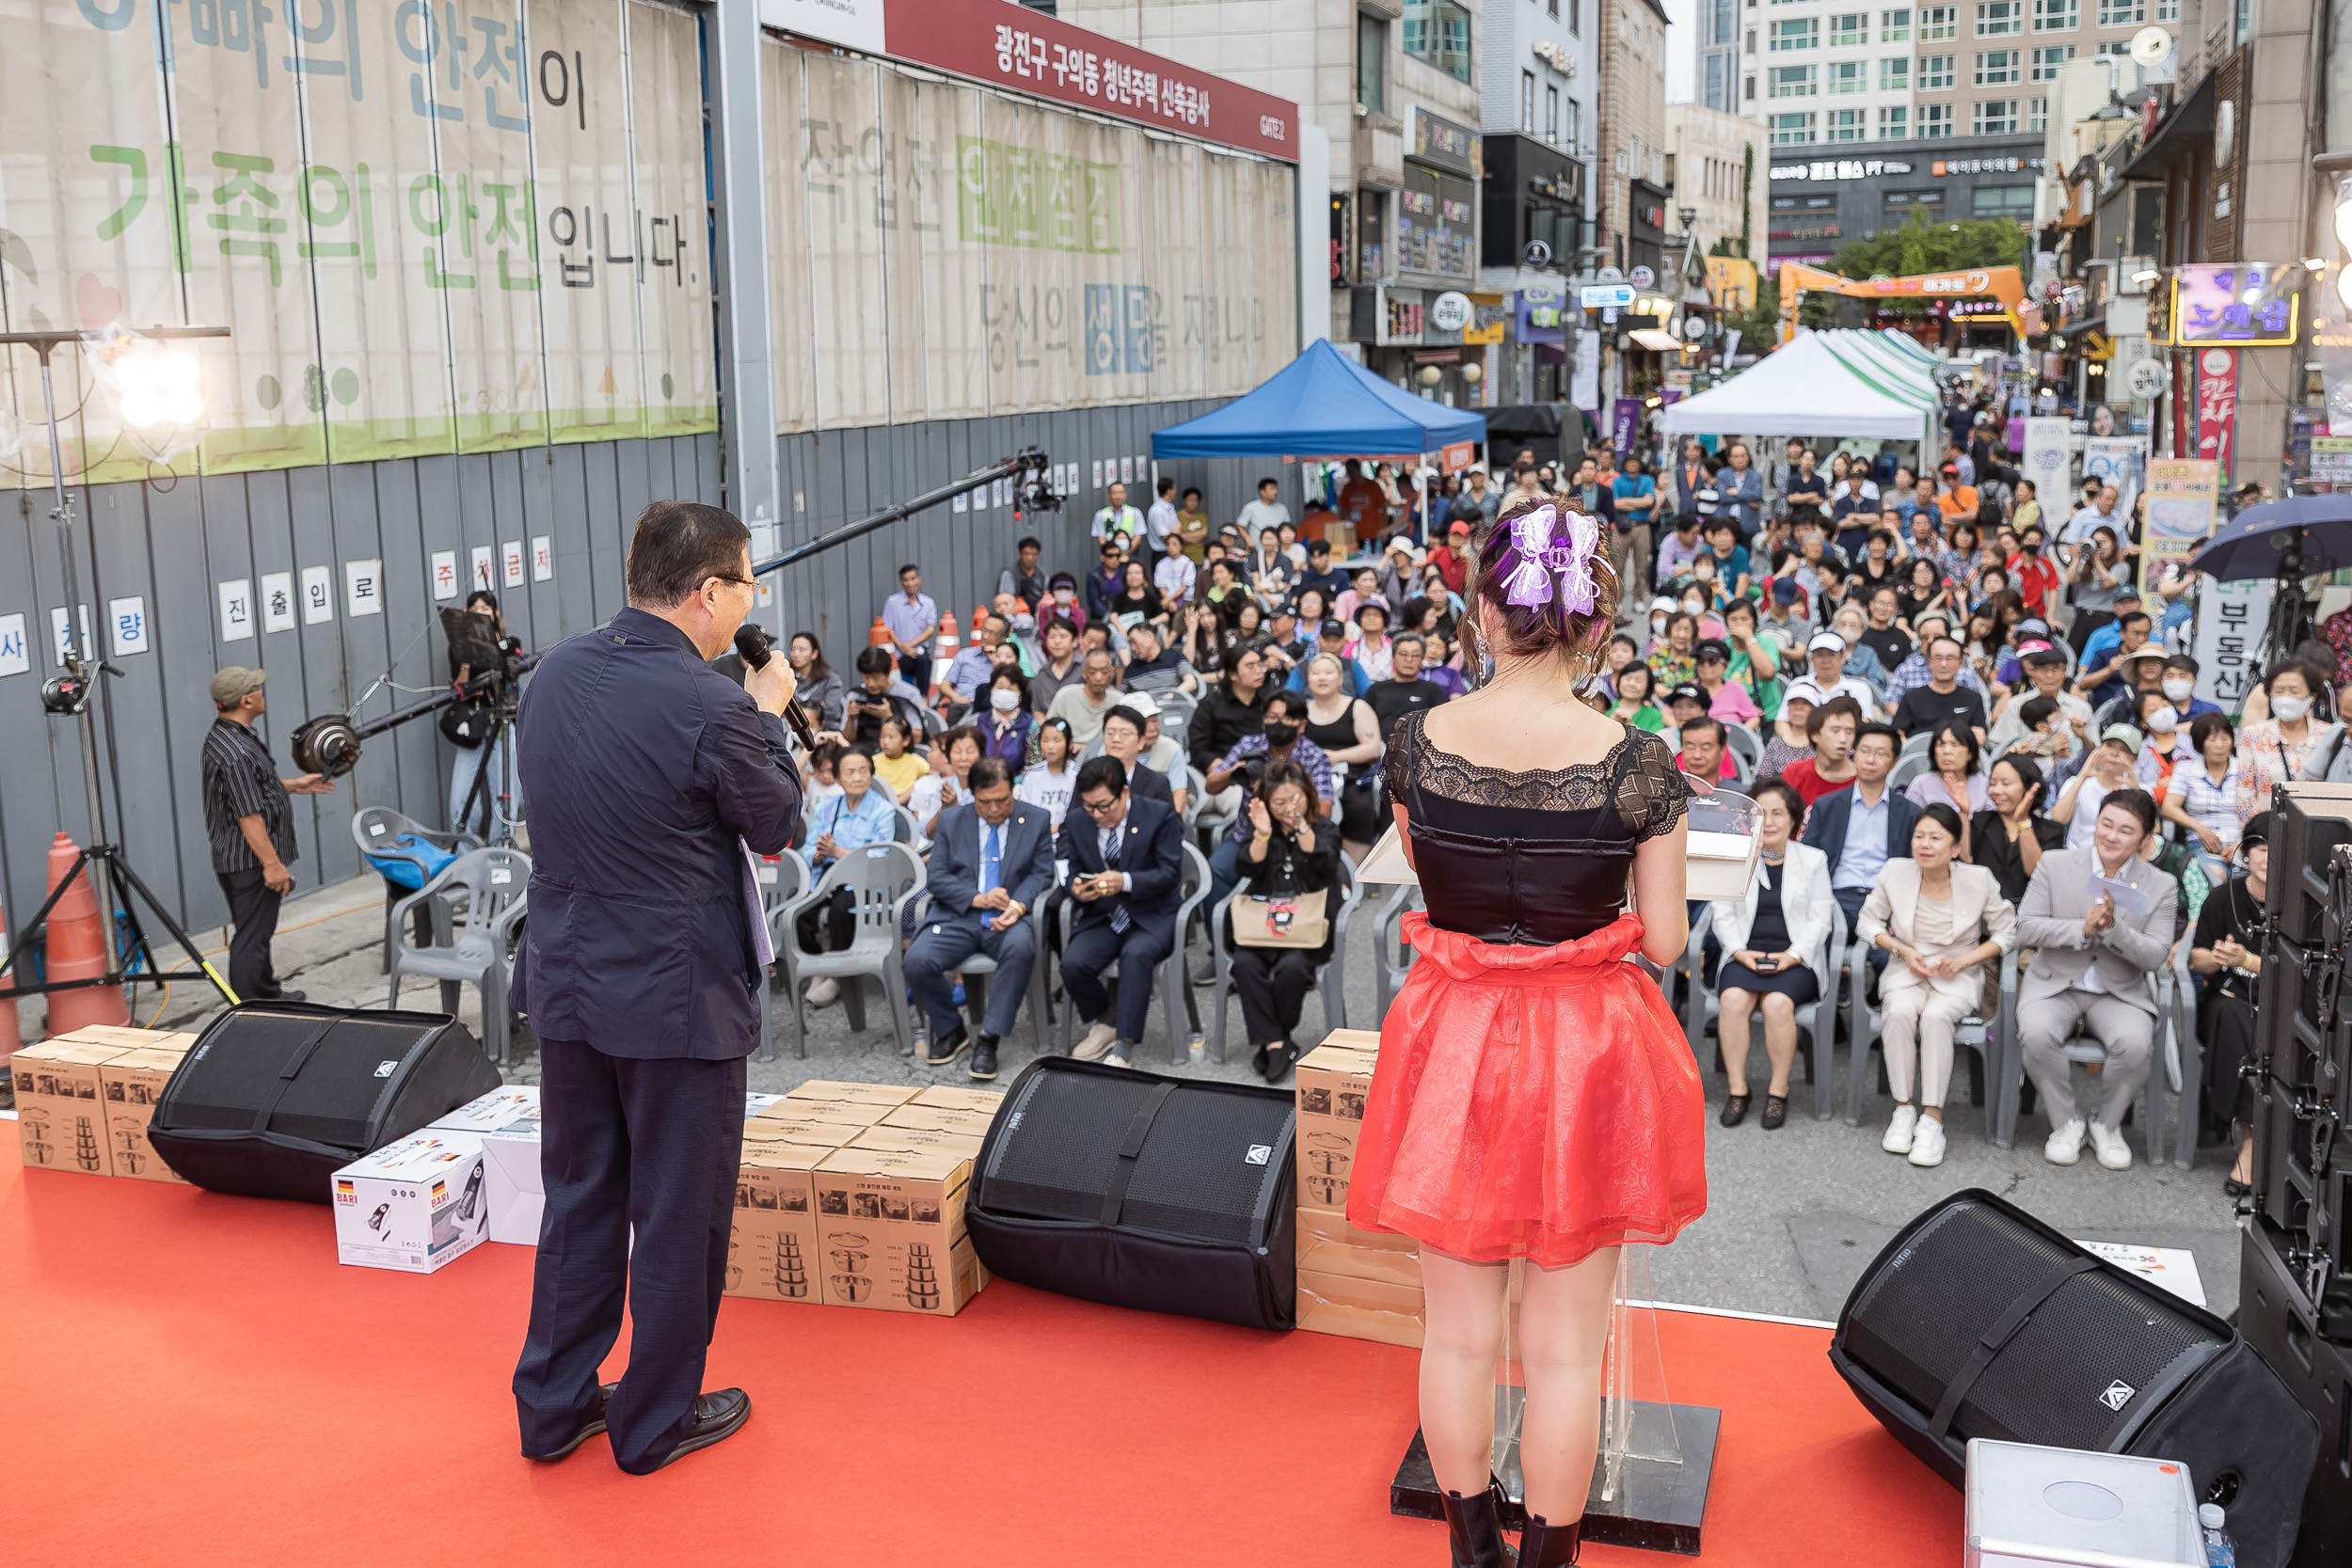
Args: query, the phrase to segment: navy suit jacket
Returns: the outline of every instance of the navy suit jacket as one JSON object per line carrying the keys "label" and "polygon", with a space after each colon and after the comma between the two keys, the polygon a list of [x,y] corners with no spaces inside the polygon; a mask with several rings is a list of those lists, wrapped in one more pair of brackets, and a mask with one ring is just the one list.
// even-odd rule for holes
{"label": "navy suit jacket", "polygon": [[[997,911],[971,909],[971,899],[977,894],[983,835],[987,828],[969,800],[946,812],[928,855],[928,889],[932,900],[928,920],[993,919]],[[1037,806],[1016,802],[1009,818],[1001,825],[999,882],[1023,908],[1034,911],[1054,883],[1054,836],[1049,814]]]}
{"label": "navy suit jacket", "polygon": [[[1119,895],[1076,903],[1079,926],[1109,920],[1112,908],[1124,902],[1134,922],[1173,944],[1175,916],[1182,900],[1183,869],[1182,821],[1170,805],[1129,794],[1119,868],[1125,876],[1129,886]],[[1073,801],[1062,841],[1073,879],[1107,870],[1101,851],[1099,828],[1081,804]]]}
{"label": "navy suit jacket", "polygon": [[[1838,885],[1836,877],[1845,847],[1854,786],[1851,785],[1817,800],[1807,814],[1800,841],[1821,850],[1827,857],[1833,888]],[[1910,858],[1913,831],[1920,817],[1921,808],[1889,785],[1884,798],[1888,802],[1886,852],[1889,858]]]}
{"label": "navy suit jacket", "polygon": [[606,626],[566,640],[541,659],[522,697],[516,724],[517,766],[531,814],[530,913],[516,961],[512,998],[543,1037],[583,1041],[610,1055],[727,1060],[755,1049],[759,975],[744,892],[745,862],[739,836],[759,854],[778,853],[801,832],[803,793],[780,718],[761,712],[744,689],[704,662],[681,630],[644,611],[625,608]]}

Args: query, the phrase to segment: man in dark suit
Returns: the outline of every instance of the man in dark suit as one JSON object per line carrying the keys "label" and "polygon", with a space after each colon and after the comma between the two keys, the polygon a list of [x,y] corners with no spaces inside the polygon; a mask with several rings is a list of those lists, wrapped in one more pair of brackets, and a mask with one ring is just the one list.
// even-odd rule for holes
{"label": "man in dark suit", "polygon": [[[1182,899],[1182,823],[1170,806],[1129,793],[1123,763],[1104,755],[1083,765],[1074,783],[1075,806],[1064,823],[1063,848],[1070,866],[1069,892],[1083,907],[1061,959],[1064,983],[1079,1020],[1089,1027],[1072,1053],[1088,1061],[1108,1054],[1114,1065],[1127,1066],[1138,1047],[1149,1014],[1155,966],[1175,949],[1175,915]],[[1116,961],[1120,972],[1116,1025],[1105,1016],[1110,1003],[1100,974]]]}
{"label": "man in dark suit", "polygon": [[[745,1058],[756,1044],[767,938],[747,853],[778,853],[801,832],[803,794],[781,718],[795,688],[785,659],[748,673],[740,689],[711,668],[755,600],[746,528],[709,505],[658,500],[638,519],[626,569],[628,603],[608,625],[567,640],[542,659],[518,711],[517,761],[532,811],[531,918],[516,958],[512,997],[540,1036],[544,1208],[528,1337],[513,1381],[526,1457],[552,1462],[609,1427],[613,1458],[626,1472],[642,1475],[733,1433],[750,1414],[743,1390],[699,1391],[723,1281],[745,1101]],[[596,1375],[619,1331],[626,1290],[633,1328],[627,1375],[600,1388]]]}
{"label": "man in dark suit", "polygon": [[[1887,785],[1899,751],[1899,736],[1890,724],[1873,722],[1860,726],[1852,755],[1857,772],[1852,784],[1818,799],[1807,812],[1801,841],[1821,850],[1828,859],[1833,894],[1845,912],[1848,931],[1852,932],[1861,908],[1890,858],[1910,858],[1912,834],[1921,808]],[[1873,967],[1883,969],[1887,954],[1873,947],[1869,957]]]}
{"label": "man in dark suit", "polygon": [[[1028,916],[1054,884],[1053,830],[1048,813],[1035,806],[1015,804],[1012,784],[1002,760],[985,755],[974,763],[967,780],[970,801],[951,808],[940,818],[928,857],[930,912],[904,958],[905,972],[914,998],[933,1027],[928,1065],[947,1067],[970,1046],[969,1078],[981,1082],[996,1078],[998,1042],[1010,1032],[1032,974],[1037,953],[1035,924]],[[994,962],[982,1030],[973,1042],[954,1005],[946,975],[977,951]]]}

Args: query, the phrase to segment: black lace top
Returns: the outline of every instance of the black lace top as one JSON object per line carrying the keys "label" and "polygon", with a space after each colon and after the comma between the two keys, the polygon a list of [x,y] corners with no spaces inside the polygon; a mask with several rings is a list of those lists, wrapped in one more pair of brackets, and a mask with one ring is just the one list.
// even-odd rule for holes
{"label": "black lace top", "polygon": [[1676,758],[1661,737],[1633,727],[1598,763],[1521,772],[1480,767],[1434,746],[1424,735],[1424,713],[1412,713],[1400,723],[1388,750],[1384,771],[1388,799],[1406,807],[1418,876],[1433,925],[1495,943],[1550,945],[1590,935],[1618,918],[1636,845],[1673,828],[1686,815],[1688,792]]}

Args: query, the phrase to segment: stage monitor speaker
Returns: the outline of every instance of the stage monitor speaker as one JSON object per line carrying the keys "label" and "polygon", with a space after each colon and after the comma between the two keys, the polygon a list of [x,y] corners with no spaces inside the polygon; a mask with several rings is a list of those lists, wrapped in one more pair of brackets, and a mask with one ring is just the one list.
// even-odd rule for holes
{"label": "stage monitor speaker", "polygon": [[1966,1441],[1975,1437],[2172,1460],[2187,1466],[2200,1499],[2226,1507],[2242,1568],[2284,1568],[2320,1442],[2314,1423],[2289,1389],[2226,1322],[2090,1253],[2032,1216],[1983,1190],[1967,1190],[1932,1206],[1903,1227],[1859,1279],[1839,1318],[1830,1358],[1858,1397],[1900,1442],[1957,1487],[1963,1481]]}
{"label": "stage monitor speaker", "polygon": [[[2245,1338],[2287,1386],[2319,1427],[2320,1453],[2300,1509],[2301,1528],[2290,1562],[2293,1568],[2336,1568],[2352,1560],[2352,1348],[2314,1333],[2304,1315],[2302,1287],[2278,1254],[2275,1236],[2257,1221],[2243,1231],[2239,1318]],[[2233,1536],[2239,1535],[2241,1515],[2233,1510],[2230,1522]]]}
{"label": "stage monitor speaker", "polygon": [[217,1017],[188,1052],[158,1099],[149,1134],[154,1148],[174,1171],[195,1185],[220,1192],[327,1204],[332,1172],[500,1086],[500,1074],[472,1035],[449,1015],[269,1002],[239,1006]]}
{"label": "stage monitor speaker", "polygon": [[2329,930],[2329,859],[2337,847],[2352,842],[2352,785],[2300,781],[2273,786],[2274,823],[2266,903],[2269,921],[2284,940],[2304,947],[2342,946],[2344,935]]}
{"label": "stage monitor speaker", "polygon": [[1294,1326],[1295,1298],[1295,1109],[1291,1094],[1248,1085],[1175,1078],[1057,1056],[1034,1059],[1011,1084],[977,1161],[965,1214],[977,1257],[993,1274],[1023,1284],[1088,1300],[1273,1330]]}

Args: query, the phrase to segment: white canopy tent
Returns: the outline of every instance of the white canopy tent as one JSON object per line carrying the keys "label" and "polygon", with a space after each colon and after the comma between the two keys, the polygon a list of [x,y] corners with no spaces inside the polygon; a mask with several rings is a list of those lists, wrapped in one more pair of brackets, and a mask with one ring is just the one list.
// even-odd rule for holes
{"label": "white canopy tent", "polygon": [[1919,389],[1907,384],[1914,376],[1924,386],[1929,382],[1924,368],[1903,374],[1873,366],[1862,371],[1825,339],[1864,334],[1805,333],[1768,355],[1752,367],[1709,391],[1673,404],[1664,410],[1662,427],[1668,435],[1830,436],[1903,440],[1922,440],[1934,407],[1933,392],[1927,392],[1923,408]]}

